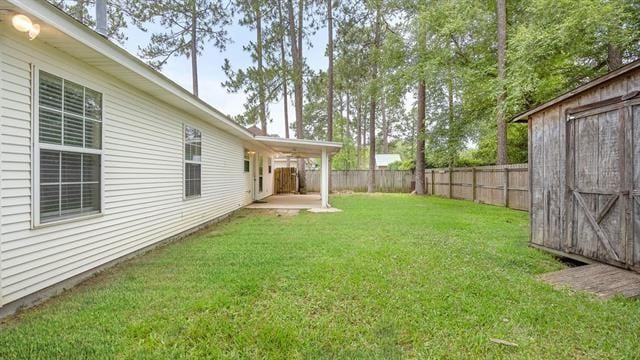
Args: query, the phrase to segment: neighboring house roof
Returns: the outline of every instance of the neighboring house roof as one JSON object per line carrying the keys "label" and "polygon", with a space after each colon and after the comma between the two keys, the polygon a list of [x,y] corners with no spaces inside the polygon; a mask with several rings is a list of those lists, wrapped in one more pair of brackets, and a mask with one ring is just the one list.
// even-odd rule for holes
{"label": "neighboring house roof", "polygon": [[376,154],[375,157],[376,166],[387,166],[392,163],[396,162],[401,161],[401,157],[400,154]]}
{"label": "neighboring house roof", "polygon": [[[112,77],[146,93],[186,113],[201,119],[243,140],[248,141],[261,147],[269,147],[266,143],[224,114],[151,67],[124,49],[113,43],[106,38],[46,1],[20,0],[0,0],[0,8],[18,13],[22,13],[30,17],[41,26],[40,35],[33,41],[41,41],[68,53],[83,62],[98,69]],[[339,143],[319,141],[308,143],[308,147],[327,148],[342,147]]]}
{"label": "neighboring house roof", "polygon": [[255,136],[259,136],[264,135],[262,129],[261,129],[255,125],[251,125],[253,126],[247,128],[248,131]]}
{"label": "neighboring house roof", "polygon": [[577,95],[585,91],[626,73],[639,67],[640,67],[640,60],[636,60],[615,70],[596,78],[574,89],[552,99],[532,109],[519,114],[514,117],[510,122],[526,122],[529,116],[533,114],[541,111],[560,102]]}

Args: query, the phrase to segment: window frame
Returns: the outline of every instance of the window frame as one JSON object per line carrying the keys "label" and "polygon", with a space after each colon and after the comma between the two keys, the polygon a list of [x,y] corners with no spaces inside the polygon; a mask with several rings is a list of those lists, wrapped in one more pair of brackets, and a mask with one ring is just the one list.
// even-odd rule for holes
{"label": "window frame", "polygon": [[245,148],[244,150],[243,159],[243,173],[248,174],[246,173],[251,173],[251,154],[249,150]]}
{"label": "window frame", "polygon": [[[32,229],[86,220],[104,215],[104,198],[105,178],[104,163],[105,146],[104,137],[106,105],[106,93],[105,88],[68,72],[41,64],[31,64],[31,93],[32,97],[31,112],[32,137],[31,142],[31,187],[32,200],[31,213],[31,225]],[[102,97],[100,140],[101,144],[100,149],[52,144],[41,144],[39,134],[40,126],[40,93],[39,88],[40,70],[67,81],[71,82],[100,93]],[[99,193],[100,209],[95,212],[64,217],[49,221],[42,222],[40,214],[40,151],[44,150],[100,155]]]}
{"label": "window frame", "polygon": [[[203,180],[202,176],[203,172],[203,156],[202,152],[203,136],[203,132],[200,128],[195,126],[188,123],[183,123],[182,132],[182,161],[183,167],[182,182],[183,192],[182,190],[183,201],[186,201],[196,199],[202,197],[202,188]],[[185,151],[186,139],[186,128],[188,127],[197,130],[200,134],[200,161],[187,160],[185,159],[186,155]],[[187,191],[186,184],[187,167],[187,163],[200,165],[200,192],[199,194],[187,196],[186,191]]]}

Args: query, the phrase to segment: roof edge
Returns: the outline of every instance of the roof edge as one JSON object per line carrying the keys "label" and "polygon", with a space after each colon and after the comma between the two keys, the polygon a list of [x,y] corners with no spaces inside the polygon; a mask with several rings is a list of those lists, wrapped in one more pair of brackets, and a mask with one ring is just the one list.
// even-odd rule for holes
{"label": "roof edge", "polygon": [[342,148],[343,144],[339,142],[334,142],[318,140],[300,139],[296,139],[275,137],[259,135],[255,136],[255,140],[267,143],[272,142],[289,143],[293,145],[297,144],[302,145],[316,145],[322,147],[338,148]]}
{"label": "roof edge", "polygon": [[195,96],[177,83],[133,55],[94,30],[81,23],[60,9],[45,1],[6,0],[15,6],[33,14],[66,35],[99,53],[103,56],[138,74],[169,92],[203,111],[207,112],[216,120],[237,132],[236,135],[240,135],[246,138],[255,138],[247,129],[228,118],[226,115],[203,100]]}

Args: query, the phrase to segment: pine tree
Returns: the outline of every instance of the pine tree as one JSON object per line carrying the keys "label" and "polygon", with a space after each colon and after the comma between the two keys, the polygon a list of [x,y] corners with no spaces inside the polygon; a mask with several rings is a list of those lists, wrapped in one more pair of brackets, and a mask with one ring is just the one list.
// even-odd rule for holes
{"label": "pine tree", "polygon": [[153,33],[149,43],[146,47],[139,48],[139,55],[148,61],[150,65],[157,69],[161,69],[172,56],[183,56],[191,60],[193,94],[198,97],[198,57],[204,49],[206,45],[212,43],[214,47],[224,50],[229,39],[225,27],[230,24],[231,10],[226,3],[221,0],[138,0],[134,1],[136,17],[142,21],[151,21],[159,23],[165,31]]}

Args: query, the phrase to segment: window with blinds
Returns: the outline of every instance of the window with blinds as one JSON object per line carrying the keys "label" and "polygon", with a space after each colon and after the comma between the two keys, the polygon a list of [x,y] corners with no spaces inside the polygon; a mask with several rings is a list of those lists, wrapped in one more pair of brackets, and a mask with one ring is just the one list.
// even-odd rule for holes
{"label": "window with blinds", "polygon": [[184,151],[185,155],[184,164],[184,178],[185,198],[201,196],[201,132],[198,130],[190,126],[184,126]]}
{"label": "window with blinds", "polygon": [[250,154],[248,150],[245,150],[244,153],[244,172],[246,173],[250,172]]}
{"label": "window with blinds", "polygon": [[43,223],[101,212],[102,94],[83,86],[43,71],[39,71],[38,92],[38,138],[37,147],[39,175],[39,222]]}

